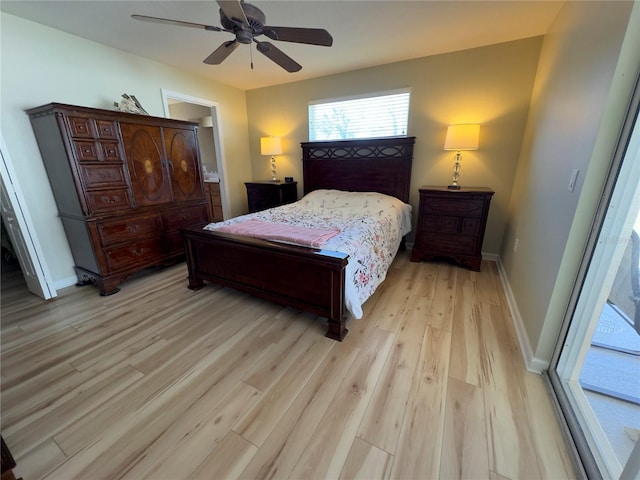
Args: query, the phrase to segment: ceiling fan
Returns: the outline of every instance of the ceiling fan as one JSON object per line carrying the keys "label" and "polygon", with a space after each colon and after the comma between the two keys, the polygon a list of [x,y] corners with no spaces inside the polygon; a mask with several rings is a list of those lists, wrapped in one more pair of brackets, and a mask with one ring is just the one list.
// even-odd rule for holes
{"label": "ceiling fan", "polygon": [[203,61],[207,64],[214,65],[220,64],[241,44],[247,44],[256,43],[258,51],[289,72],[297,72],[303,67],[271,43],[266,41],[260,41],[255,38],[260,35],[264,35],[273,40],[323,46],[331,46],[333,42],[332,36],[324,29],[270,26],[266,25],[266,18],[263,12],[253,5],[240,0],[216,0],[220,7],[220,17],[221,27],[142,15],[131,15],[134,19],[143,21],[167,24],[219,32],[227,32],[235,35],[235,39],[223,43]]}

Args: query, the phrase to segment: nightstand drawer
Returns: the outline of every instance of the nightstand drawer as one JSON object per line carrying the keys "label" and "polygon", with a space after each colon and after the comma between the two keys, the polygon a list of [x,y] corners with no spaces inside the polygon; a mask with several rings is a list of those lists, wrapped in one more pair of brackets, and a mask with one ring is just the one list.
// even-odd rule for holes
{"label": "nightstand drawer", "polygon": [[481,218],[463,218],[455,216],[435,215],[424,215],[421,224],[421,229],[427,233],[431,232],[450,233],[454,233],[466,235],[478,235],[482,226]]}
{"label": "nightstand drawer", "polygon": [[468,254],[475,251],[478,243],[478,238],[474,236],[465,236],[439,233],[430,236],[422,241],[419,246],[430,251],[436,251],[443,255],[447,253]]}
{"label": "nightstand drawer", "polygon": [[458,216],[473,217],[481,217],[484,209],[484,203],[483,199],[471,198],[461,197],[463,198],[447,198],[427,197],[422,200],[421,205],[421,210],[430,212],[431,214],[448,215],[454,214]]}

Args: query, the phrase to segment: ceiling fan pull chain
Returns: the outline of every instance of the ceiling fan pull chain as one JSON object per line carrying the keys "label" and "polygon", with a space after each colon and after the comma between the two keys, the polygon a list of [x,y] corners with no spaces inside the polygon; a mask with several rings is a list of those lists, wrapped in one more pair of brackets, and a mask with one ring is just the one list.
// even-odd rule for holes
{"label": "ceiling fan pull chain", "polygon": [[255,69],[254,68],[253,63],[253,54],[252,43],[249,48],[250,48],[250,62],[251,70]]}

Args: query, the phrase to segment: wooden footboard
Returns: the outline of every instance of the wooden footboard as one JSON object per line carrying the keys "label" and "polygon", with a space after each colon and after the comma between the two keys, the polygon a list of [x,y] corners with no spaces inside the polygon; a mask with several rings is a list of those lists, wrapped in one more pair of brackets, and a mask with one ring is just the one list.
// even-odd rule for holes
{"label": "wooden footboard", "polygon": [[196,290],[202,288],[205,280],[244,291],[271,301],[329,318],[327,337],[341,341],[348,332],[345,326],[345,303],[344,299],[345,273],[348,255],[343,253],[291,245],[225,233],[204,230],[200,227],[182,230],[189,273],[189,288]]}

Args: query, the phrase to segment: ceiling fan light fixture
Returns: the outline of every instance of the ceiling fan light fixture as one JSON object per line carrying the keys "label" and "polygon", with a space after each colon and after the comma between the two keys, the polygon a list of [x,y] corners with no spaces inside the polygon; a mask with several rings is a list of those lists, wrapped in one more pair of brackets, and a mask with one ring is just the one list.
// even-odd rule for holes
{"label": "ceiling fan light fixture", "polygon": [[221,63],[237,48],[238,44],[250,44],[254,42],[257,44],[257,50],[288,72],[297,72],[303,67],[278,48],[268,42],[258,41],[255,37],[263,34],[273,40],[321,46],[332,46],[333,38],[325,29],[270,26],[266,26],[266,16],[259,8],[243,1],[233,0],[217,0],[220,10],[220,20],[223,28],[202,24],[142,15],[131,15],[136,20],[202,29],[209,31],[223,31],[236,35],[234,40],[224,42],[203,61],[210,65],[217,65]]}

